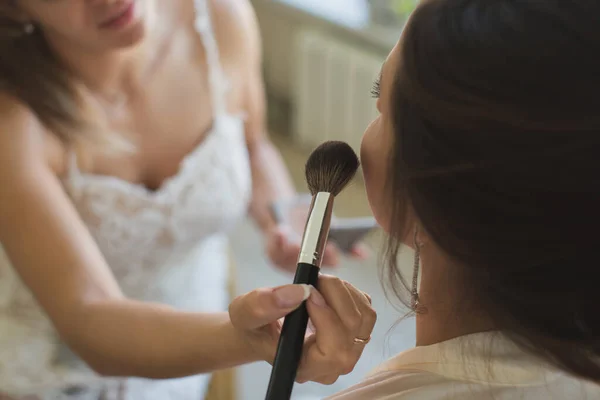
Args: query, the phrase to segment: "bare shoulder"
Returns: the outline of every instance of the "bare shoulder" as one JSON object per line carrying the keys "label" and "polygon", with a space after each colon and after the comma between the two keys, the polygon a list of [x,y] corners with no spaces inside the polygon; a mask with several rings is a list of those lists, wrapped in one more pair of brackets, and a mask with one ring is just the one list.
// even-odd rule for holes
{"label": "bare shoulder", "polygon": [[207,0],[210,8],[212,11],[215,19],[215,23],[217,26],[224,25],[232,29],[240,29],[244,30],[255,26],[255,14],[254,9],[250,0]]}
{"label": "bare shoulder", "polygon": [[211,6],[214,29],[221,48],[228,53],[236,53],[241,55],[254,57],[259,56],[260,50],[260,35],[255,12],[250,0],[207,0]]}
{"label": "bare shoulder", "polygon": [[48,167],[57,173],[62,169],[64,149],[59,140],[46,129],[29,107],[10,95],[0,92],[0,173],[5,181],[10,178],[7,174],[13,175],[33,172],[38,167]]}
{"label": "bare shoulder", "polygon": [[181,21],[192,29],[197,7],[204,2],[208,7],[214,32],[221,56],[231,62],[235,60],[242,62],[247,62],[247,56],[255,57],[260,55],[260,35],[256,15],[250,0],[180,0],[169,4],[171,8],[175,6],[176,20]]}
{"label": "bare shoulder", "polygon": [[14,168],[29,168],[37,165],[48,167],[59,176],[65,168],[65,151],[64,146],[58,138],[46,129],[30,108],[11,95],[0,92],[0,160],[2,173],[15,172]]}
{"label": "bare shoulder", "polygon": [[[7,94],[0,93],[0,162],[5,167],[23,167],[29,164],[35,160],[39,160],[43,150],[43,129],[38,120],[28,107],[13,97]],[[6,168],[0,168],[1,173],[6,173]]]}

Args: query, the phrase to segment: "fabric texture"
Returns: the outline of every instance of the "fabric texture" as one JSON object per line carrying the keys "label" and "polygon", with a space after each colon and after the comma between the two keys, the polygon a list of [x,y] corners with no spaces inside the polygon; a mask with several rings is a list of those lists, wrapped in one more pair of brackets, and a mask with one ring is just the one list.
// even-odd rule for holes
{"label": "fabric texture", "polygon": [[494,332],[469,335],[430,346],[417,347],[404,352],[389,360],[374,371],[362,382],[346,390],[327,398],[327,400],[479,400],[584,400],[600,399],[600,386],[582,381],[562,373],[523,351],[499,333]]}

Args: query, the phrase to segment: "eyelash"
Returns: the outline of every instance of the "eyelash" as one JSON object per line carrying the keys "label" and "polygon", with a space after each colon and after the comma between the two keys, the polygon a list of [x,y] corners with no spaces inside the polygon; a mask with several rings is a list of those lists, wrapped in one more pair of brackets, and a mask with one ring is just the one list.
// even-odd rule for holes
{"label": "eyelash", "polygon": [[378,99],[380,96],[380,77],[378,77],[374,82],[371,91],[371,96],[374,98]]}

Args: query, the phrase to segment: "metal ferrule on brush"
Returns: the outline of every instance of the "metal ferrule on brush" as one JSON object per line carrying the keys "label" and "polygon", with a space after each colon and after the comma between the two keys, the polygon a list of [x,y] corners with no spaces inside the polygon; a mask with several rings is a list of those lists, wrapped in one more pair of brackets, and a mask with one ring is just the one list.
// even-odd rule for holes
{"label": "metal ferrule on brush", "polygon": [[331,193],[323,192],[318,192],[313,198],[310,206],[308,219],[305,227],[298,263],[306,263],[320,268],[330,228],[333,209],[334,197]]}

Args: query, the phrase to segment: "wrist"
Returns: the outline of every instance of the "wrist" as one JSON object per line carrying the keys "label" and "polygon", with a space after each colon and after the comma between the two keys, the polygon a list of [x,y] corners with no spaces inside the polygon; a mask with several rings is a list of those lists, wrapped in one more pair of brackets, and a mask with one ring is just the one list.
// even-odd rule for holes
{"label": "wrist", "polygon": [[256,207],[251,211],[251,215],[253,218],[256,224],[263,234],[266,234],[276,229],[279,225],[281,221],[278,212],[278,200],[274,200],[272,201],[266,202],[261,205]]}
{"label": "wrist", "polygon": [[243,331],[240,330],[235,327],[228,316],[226,324],[224,328],[226,332],[225,336],[231,338],[231,344],[230,349],[233,354],[237,354],[239,357],[238,365],[242,365],[259,361],[264,361],[262,357],[258,353],[251,344],[247,334]]}
{"label": "wrist", "polygon": [[277,220],[270,215],[262,215],[264,216],[254,218],[255,222],[262,234],[266,235],[272,232],[278,228],[279,224]]}

